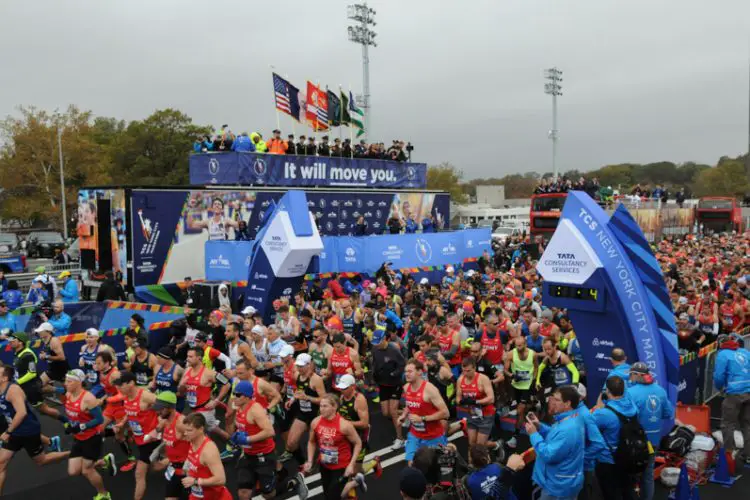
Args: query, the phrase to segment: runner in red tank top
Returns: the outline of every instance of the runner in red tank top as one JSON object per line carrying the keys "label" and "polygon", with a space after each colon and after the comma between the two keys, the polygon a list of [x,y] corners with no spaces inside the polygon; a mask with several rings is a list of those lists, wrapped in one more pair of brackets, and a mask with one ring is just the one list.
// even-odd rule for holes
{"label": "runner in red tank top", "polygon": [[335,389],[342,375],[350,374],[358,378],[362,373],[359,357],[355,350],[346,345],[346,337],[342,334],[338,333],[333,336],[333,350],[330,357],[327,372],[331,385]]}
{"label": "runner in red tank top", "polygon": [[[108,350],[103,350],[98,353],[94,363],[94,370],[98,372],[100,382],[106,394],[99,400],[99,404],[104,407],[104,417],[103,428],[107,429],[112,423],[116,441],[128,459],[127,463],[123,465],[122,471],[131,470],[135,465],[135,459],[125,433],[125,423],[127,419],[124,407],[124,397],[116,384],[121,372],[116,368],[116,361],[114,355]],[[109,453],[98,463],[96,467],[112,468],[116,467],[113,453]]]}
{"label": "runner in red tank top", "polygon": [[232,500],[232,495],[226,487],[226,476],[218,448],[214,442],[206,436],[206,419],[202,413],[194,413],[184,418],[185,434],[190,442],[190,448],[185,464],[186,477],[182,479],[182,486],[190,489],[189,500]]}
{"label": "runner in red tank top", "polygon": [[456,400],[458,401],[458,414],[460,418],[466,418],[469,444],[486,444],[493,428],[495,411],[494,402],[494,394],[491,381],[487,376],[476,371],[476,361],[472,358],[465,358],[462,364],[463,371],[457,382]]}
{"label": "runner in red tank top", "polygon": [[108,498],[108,494],[104,486],[102,478],[94,466],[101,456],[102,448],[102,424],[104,420],[101,408],[93,394],[83,389],[83,383],[87,376],[80,368],[67,373],[65,380],[66,395],[64,421],[66,427],[73,435],[74,440],[69,457],[68,471],[70,476],[84,475],[97,492],[97,497]]}
{"label": "runner in red tank top", "polygon": [[239,381],[234,390],[236,410],[234,424],[230,424],[231,440],[234,444],[242,448],[243,454],[237,465],[237,473],[238,495],[241,500],[251,500],[256,483],[260,483],[260,493],[267,497],[275,493],[276,465],[275,444],[274,439],[275,431],[265,409],[254,399],[254,388],[252,383],[248,381]]}
{"label": "runner in red tank top", "polygon": [[448,362],[453,372],[455,378],[459,377],[460,372],[460,365],[462,357],[460,347],[460,335],[459,331],[451,331],[449,327],[445,324],[442,324],[439,329],[440,332],[437,338],[439,346],[441,352]]}
{"label": "runner in red tank top", "polygon": [[480,340],[480,344],[485,351],[484,358],[488,360],[493,366],[498,367],[502,364],[504,352],[504,349],[502,337],[497,327],[498,327],[497,318],[495,317],[494,322],[484,326]]}
{"label": "runner in red tank top", "polygon": [[[228,394],[231,387],[226,378],[217,376],[216,372],[205,367],[202,362],[202,356],[200,348],[189,348],[186,360],[187,365],[178,389],[186,394],[186,402],[192,411],[202,413],[206,420],[208,430],[218,435],[225,440],[229,440],[229,434],[221,427],[215,413],[215,406]],[[212,390],[215,383],[222,385],[216,398],[212,400]]]}
{"label": "runner in red tank top", "polygon": [[131,372],[122,372],[116,383],[125,398],[124,404],[128,427],[138,448],[138,454],[135,475],[136,481],[134,498],[143,498],[146,490],[146,476],[151,460],[150,456],[160,443],[157,431],[158,417],[152,406],[156,400],[156,395],[145,389],[141,389],[136,386],[136,375]]}
{"label": "runner in red tank top", "polygon": [[320,416],[312,421],[308,445],[308,459],[303,468],[303,472],[310,472],[315,458],[320,464],[321,481],[326,499],[339,499],[346,485],[341,478],[354,476],[356,458],[360,453],[362,445],[361,440],[353,425],[338,414],[339,399],[331,394],[326,394],[320,400]]}
{"label": "runner in red tank top", "polygon": [[404,387],[404,393],[406,401],[406,407],[398,422],[402,424],[408,418],[411,423],[407,438],[405,454],[407,460],[410,464],[417,450],[423,446],[434,447],[447,444],[441,420],[449,419],[449,411],[438,389],[432,384],[423,379],[424,365],[419,361],[412,359],[407,364],[404,372],[407,383]]}
{"label": "runner in red tank top", "polygon": [[185,435],[184,416],[175,410],[177,403],[177,395],[170,391],[163,391],[156,396],[157,399],[153,409],[159,413],[159,423],[158,427],[162,432],[162,440],[165,446],[164,451],[166,457],[152,466],[155,471],[165,470],[164,474],[167,481],[165,485],[165,500],[177,500],[183,497],[185,490],[181,482],[185,475],[184,464],[190,449],[190,444]]}

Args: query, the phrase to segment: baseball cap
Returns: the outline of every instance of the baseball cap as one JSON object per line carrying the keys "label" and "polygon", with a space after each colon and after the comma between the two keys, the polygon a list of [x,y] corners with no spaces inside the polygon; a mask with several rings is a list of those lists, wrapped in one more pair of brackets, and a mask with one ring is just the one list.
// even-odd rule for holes
{"label": "baseball cap", "polygon": [[311,363],[312,359],[310,355],[305,353],[302,353],[297,356],[295,363],[298,366],[305,366]]}
{"label": "baseball cap", "polygon": [[255,307],[251,306],[247,306],[242,310],[242,314],[245,316],[247,316],[255,314],[257,311],[257,309]]}
{"label": "baseball cap", "polygon": [[160,358],[166,359],[170,360],[174,358],[174,353],[173,349],[168,346],[162,346],[164,347],[160,348],[157,354]]}
{"label": "baseball cap", "polygon": [[427,488],[427,482],[423,473],[417,469],[412,467],[407,467],[402,470],[400,477],[399,486],[400,491],[407,497],[415,499],[420,499],[425,495]]}
{"label": "baseball cap", "polygon": [[79,382],[83,382],[86,378],[86,376],[82,369],[75,369],[67,372],[66,377],[75,380]]}
{"label": "baseball cap", "polygon": [[259,335],[264,336],[265,334],[264,328],[260,325],[256,325],[251,329],[251,333]]}
{"label": "baseball cap", "polygon": [[469,270],[466,272],[466,276],[469,277],[473,277],[475,275],[475,271],[473,270]]}
{"label": "baseball cap", "polygon": [[650,372],[648,366],[643,362],[636,362],[631,365],[630,369],[630,373],[635,373],[639,374],[648,375]]}
{"label": "baseball cap", "polygon": [[681,296],[680,298],[679,296],[678,302],[680,305],[684,305],[688,303],[688,301],[687,297]]}
{"label": "baseball cap", "polygon": [[340,390],[345,390],[351,386],[355,385],[356,382],[353,376],[349,374],[344,374],[339,380],[336,384],[336,388]]}
{"label": "baseball cap", "polygon": [[252,382],[247,381],[243,380],[238,383],[237,384],[234,389],[234,394],[240,396],[244,396],[250,398],[252,398],[254,394],[254,390]]}
{"label": "baseball cap", "polygon": [[156,397],[156,401],[153,405],[153,410],[158,410],[170,408],[175,408],[177,403],[177,397],[175,393],[170,391],[164,391],[159,393]]}
{"label": "baseball cap", "polygon": [[208,338],[208,337],[207,333],[203,332],[198,332],[195,337],[195,341],[198,342],[207,342]]}
{"label": "baseball cap", "polygon": [[422,285],[427,285],[429,284],[429,280],[426,278],[422,278],[419,283]]}
{"label": "baseball cap", "polygon": [[451,273],[454,272],[454,268],[452,266],[448,266],[447,268],[446,266],[446,271],[447,273]]}
{"label": "baseball cap", "polygon": [[100,337],[100,333],[98,329],[91,327],[93,328],[88,328],[86,331],[86,336],[97,337],[97,338]]}
{"label": "baseball cap", "polygon": [[39,266],[35,268],[35,272],[40,273],[40,274],[45,272],[46,270],[45,266]]}
{"label": "baseball cap", "polygon": [[29,342],[28,336],[26,333],[22,332],[14,332],[9,335],[9,338],[18,340],[19,341],[25,344]]}
{"label": "baseball cap", "polygon": [[294,355],[294,348],[287,344],[280,349],[279,356],[282,358],[292,356]]}
{"label": "baseball cap", "polygon": [[382,330],[378,329],[373,332],[372,340],[372,344],[374,345],[378,345],[383,342],[383,341],[385,337],[385,332]]}
{"label": "baseball cap", "polygon": [[678,318],[679,320],[683,320],[684,321],[689,320],[689,316],[688,314],[683,312],[683,313],[680,314]]}
{"label": "baseball cap", "polygon": [[43,322],[43,323],[39,325],[39,327],[35,329],[36,334],[37,333],[45,332],[54,332],[54,327],[48,322]]}
{"label": "baseball cap", "polygon": [[62,279],[66,277],[70,277],[71,275],[70,271],[66,270],[64,271],[63,271],[58,275],[58,279]]}

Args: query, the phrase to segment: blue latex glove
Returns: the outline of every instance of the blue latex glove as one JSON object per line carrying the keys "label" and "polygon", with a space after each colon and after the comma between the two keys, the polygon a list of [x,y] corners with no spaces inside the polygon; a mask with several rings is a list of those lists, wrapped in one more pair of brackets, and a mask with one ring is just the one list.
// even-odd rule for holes
{"label": "blue latex glove", "polygon": [[246,446],[250,445],[250,436],[245,432],[238,432],[233,433],[229,440],[234,444],[240,446]]}

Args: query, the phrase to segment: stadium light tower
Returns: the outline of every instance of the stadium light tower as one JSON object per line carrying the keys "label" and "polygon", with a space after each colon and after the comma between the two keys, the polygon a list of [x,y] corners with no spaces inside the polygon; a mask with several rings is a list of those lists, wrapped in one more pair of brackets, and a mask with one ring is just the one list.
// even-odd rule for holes
{"label": "stadium light tower", "polygon": [[363,107],[365,122],[365,136],[367,137],[370,131],[371,121],[371,104],[369,78],[369,46],[377,47],[375,40],[377,33],[369,28],[377,25],[374,19],[376,12],[374,9],[368,7],[366,2],[359,4],[349,5],[347,8],[347,15],[348,19],[358,22],[358,25],[348,27],[348,31],[349,41],[362,45],[363,81],[363,97],[364,103]]}
{"label": "stadium light tower", "polygon": [[545,84],[544,89],[545,93],[552,96],[553,118],[552,128],[549,133],[549,137],[552,141],[552,165],[553,177],[556,182],[558,178],[557,159],[557,142],[559,138],[557,124],[557,96],[563,96],[561,82],[563,81],[562,76],[563,72],[555,67],[545,70],[544,75],[549,82]]}

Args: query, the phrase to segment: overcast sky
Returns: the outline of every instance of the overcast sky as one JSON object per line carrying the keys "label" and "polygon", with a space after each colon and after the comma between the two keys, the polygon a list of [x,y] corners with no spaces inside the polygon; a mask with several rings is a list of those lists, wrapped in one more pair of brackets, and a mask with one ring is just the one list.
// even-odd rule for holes
{"label": "overcast sky", "polygon": [[[397,137],[413,141],[415,160],[431,163],[449,161],[464,171],[466,178],[498,176],[516,172],[551,171],[551,98],[543,93],[543,68],[557,66],[564,71],[563,94],[559,102],[559,164],[562,171],[574,168],[585,170],[619,162],[690,161],[713,163],[722,155],[737,155],[747,150],[750,7],[749,0],[626,0],[474,0],[469,2],[416,0],[375,0],[378,47],[371,49],[372,138],[388,143]],[[347,41],[346,1],[331,0],[303,1],[86,0],[1,0],[0,11],[0,117],[14,113],[18,105],[33,105],[50,110],[74,104],[100,115],[139,120],[159,108],[173,107],[186,112],[199,124],[229,123],[233,130],[270,132],[276,126],[270,64],[302,89],[307,79],[360,91],[362,83],[361,48]],[[291,131],[291,120],[282,117],[283,132]]]}

